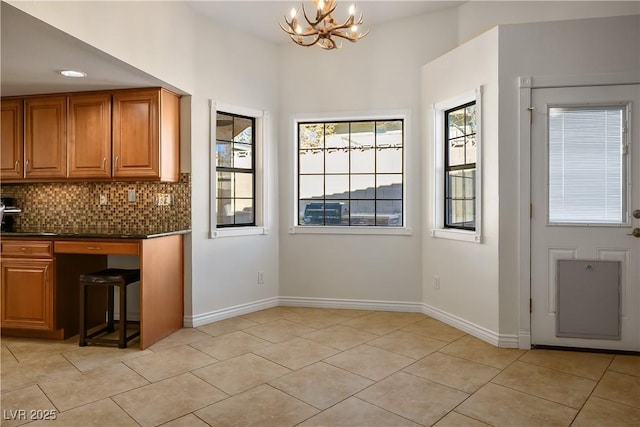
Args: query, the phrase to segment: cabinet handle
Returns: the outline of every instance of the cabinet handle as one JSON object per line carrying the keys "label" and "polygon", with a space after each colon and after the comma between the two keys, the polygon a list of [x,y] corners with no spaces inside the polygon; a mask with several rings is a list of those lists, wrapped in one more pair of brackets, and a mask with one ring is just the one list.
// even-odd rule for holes
{"label": "cabinet handle", "polygon": [[21,171],[19,169],[19,160],[16,160],[14,170],[15,168],[16,173],[17,172]]}
{"label": "cabinet handle", "polygon": [[103,157],[103,170],[106,171],[106,157]]}
{"label": "cabinet handle", "polygon": [[102,248],[98,246],[99,247],[89,246],[86,248],[89,250],[101,250]]}
{"label": "cabinet handle", "polygon": [[114,170],[117,170],[118,163],[119,157],[120,156],[116,156],[114,166]]}
{"label": "cabinet handle", "polygon": [[27,170],[29,166],[29,162],[28,158],[25,162],[25,170]]}

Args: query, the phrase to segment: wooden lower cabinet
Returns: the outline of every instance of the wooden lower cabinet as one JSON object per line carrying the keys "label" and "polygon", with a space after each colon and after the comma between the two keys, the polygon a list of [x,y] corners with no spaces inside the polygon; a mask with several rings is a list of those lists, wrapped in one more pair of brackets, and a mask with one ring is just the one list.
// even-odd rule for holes
{"label": "wooden lower cabinet", "polygon": [[[78,255],[71,258],[64,255],[54,255],[54,242],[49,240],[3,239],[1,243],[0,278],[1,297],[0,312],[1,331],[3,336],[15,336],[56,339],[65,339],[78,334],[79,304],[78,296],[79,276],[84,272],[101,270],[107,266],[106,255]],[[96,325],[105,319],[98,308],[106,305],[106,293],[95,293],[90,300],[91,307],[98,307],[89,319],[89,325]]]}
{"label": "wooden lower cabinet", "polygon": [[2,327],[41,330],[54,330],[53,303],[54,267],[52,259],[35,259],[3,258],[1,262],[2,280]]}

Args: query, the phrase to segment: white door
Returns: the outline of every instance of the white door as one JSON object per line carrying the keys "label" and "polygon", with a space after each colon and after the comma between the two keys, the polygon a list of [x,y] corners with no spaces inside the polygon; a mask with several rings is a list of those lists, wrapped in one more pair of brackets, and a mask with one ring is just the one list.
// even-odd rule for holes
{"label": "white door", "polygon": [[[640,85],[619,85],[563,88],[532,89],[531,162],[531,189],[532,207],[531,230],[531,291],[532,305],[531,324],[532,344],[554,346],[640,351],[640,238],[632,236],[635,228],[639,232],[640,214]],[[563,259],[620,261],[620,298],[615,297],[616,304],[620,301],[620,338],[586,338],[582,335],[557,336],[556,327],[558,304],[557,261]],[[591,320],[598,317],[600,308],[598,302],[587,310]],[[577,297],[571,310],[581,307]],[[578,281],[578,294],[582,293],[582,282]],[[562,308],[569,307],[566,302],[563,295]]]}

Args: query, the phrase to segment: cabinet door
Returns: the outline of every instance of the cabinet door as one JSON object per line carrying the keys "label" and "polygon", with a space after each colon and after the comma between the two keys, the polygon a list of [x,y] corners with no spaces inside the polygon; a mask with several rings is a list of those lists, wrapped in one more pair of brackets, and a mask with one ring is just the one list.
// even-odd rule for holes
{"label": "cabinet door", "polygon": [[0,178],[3,182],[19,180],[23,178],[23,108],[23,101],[20,99],[3,100],[1,102],[1,137],[0,168]]}
{"label": "cabinet door", "polygon": [[1,319],[3,328],[12,328],[50,330],[54,329],[53,314],[53,260],[5,258],[0,262],[2,275],[1,291],[2,303],[2,310]]}
{"label": "cabinet door", "polygon": [[63,96],[55,97],[32,98],[25,100],[25,175],[27,179],[64,178],[67,170],[66,153],[66,128],[67,98]]}
{"label": "cabinet door", "polygon": [[159,162],[160,158],[159,149],[159,108],[160,90],[154,89],[150,90],[123,91],[114,93],[113,100],[113,177],[118,178],[160,178]]}
{"label": "cabinet door", "polygon": [[107,178],[111,176],[111,98],[110,94],[91,94],[87,95],[73,95],[69,97],[68,124],[68,155],[69,165],[68,178]]}

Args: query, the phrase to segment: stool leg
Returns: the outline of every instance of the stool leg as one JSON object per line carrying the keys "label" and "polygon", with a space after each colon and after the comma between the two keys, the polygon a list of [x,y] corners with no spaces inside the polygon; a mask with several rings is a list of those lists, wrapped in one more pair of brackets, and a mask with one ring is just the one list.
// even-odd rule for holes
{"label": "stool leg", "polygon": [[86,303],[87,305],[86,291],[84,283],[81,283],[80,286],[79,297],[80,305],[79,309],[80,313],[79,326],[79,346],[83,347],[87,345],[86,340]]}
{"label": "stool leg", "polygon": [[120,288],[120,305],[119,336],[119,343],[118,347],[122,349],[127,347],[126,335],[127,333],[127,316],[126,312],[127,308],[127,290],[126,285],[123,280],[119,288]]}
{"label": "stool leg", "polygon": [[112,332],[115,330],[114,325],[114,298],[115,286],[107,286],[108,300],[108,311],[107,332]]}

